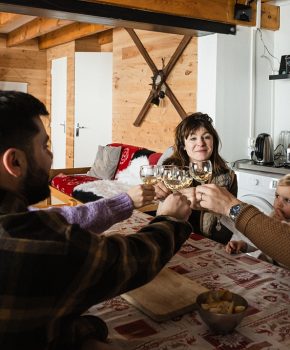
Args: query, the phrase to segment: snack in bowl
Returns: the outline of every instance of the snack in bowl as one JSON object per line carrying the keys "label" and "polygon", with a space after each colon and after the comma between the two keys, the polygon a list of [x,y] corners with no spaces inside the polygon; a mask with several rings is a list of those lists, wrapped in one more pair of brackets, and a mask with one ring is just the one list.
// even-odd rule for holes
{"label": "snack in bowl", "polygon": [[210,329],[216,333],[225,334],[233,331],[235,328],[241,321],[246,314],[246,312],[248,305],[247,301],[239,295],[231,292],[227,290],[219,290],[217,291],[210,291],[202,293],[197,297],[196,302],[199,313],[203,321],[208,325]]}

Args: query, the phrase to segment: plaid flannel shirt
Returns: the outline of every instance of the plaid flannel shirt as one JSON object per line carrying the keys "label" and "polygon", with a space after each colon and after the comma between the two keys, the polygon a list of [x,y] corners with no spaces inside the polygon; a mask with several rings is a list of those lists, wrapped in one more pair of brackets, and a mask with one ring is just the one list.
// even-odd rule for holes
{"label": "plaid flannel shirt", "polygon": [[64,341],[61,331],[63,324],[69,319],[80,315],[92,305],[137,287],[152,279],[173,255],[177,252],[192,230],[190,225],[164,216],[156,217],[136,234],[128,236],[115,235],[107,237],[95,235],[82,229],[77,225],[71,225],[60,215],[52,211],[28,211],[24,200],[12,193],[0,189],[0,348],[4,350],[20,348],[32,350],[50,349],[52,344],[58,344],[59,340]]}

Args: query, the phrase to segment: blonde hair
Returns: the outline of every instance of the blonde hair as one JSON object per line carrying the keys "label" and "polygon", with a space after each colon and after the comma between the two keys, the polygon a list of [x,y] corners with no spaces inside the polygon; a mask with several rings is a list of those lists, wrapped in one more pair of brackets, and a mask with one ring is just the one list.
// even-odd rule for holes
{"label": "blonde hair", "polygon": [[290,174],[288,174],[284,176],[278,181],[278,186],[290,186]]}

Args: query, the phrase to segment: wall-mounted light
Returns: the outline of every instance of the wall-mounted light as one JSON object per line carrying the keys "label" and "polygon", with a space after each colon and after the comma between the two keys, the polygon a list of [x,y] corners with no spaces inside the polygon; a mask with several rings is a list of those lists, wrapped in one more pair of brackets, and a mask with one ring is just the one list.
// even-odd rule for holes
{"label": "wall-mounted light", "polygon": [[251,21],[252,13],[252,9],[250,5],[253,0],[249,0],[251,1],[246,1],[246,3],[244,4],[237,3],[237,1],[236,1],[234,9],[234,18],[241,21],[245,21],[249,22]]}

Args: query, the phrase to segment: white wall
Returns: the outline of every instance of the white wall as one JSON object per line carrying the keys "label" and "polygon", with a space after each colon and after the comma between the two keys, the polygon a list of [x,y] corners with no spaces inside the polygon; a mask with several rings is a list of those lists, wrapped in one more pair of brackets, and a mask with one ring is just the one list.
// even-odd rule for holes
{"label": "white wall", "polygon": [[216,109],[216,86],[217,64],[216,56],[217,54],[217,34],[208,35],[198,39],[198,72],[197,105],[197,111],[209,114],[215,121]]}
{"label": "white wall", "polygon": [[[290,130],[290,79],[286,79],[284,80],[275,80],[275,89],[274,112],[275,117],[274,122],[274,138],[276,145],[278,142],[278,136],[281,130]],[[281,55],[290,55],[290,1],[284,1],[280,3],[280,27],[281,29],[274,34],[274,48],[275,56],[281,58]]]}
{"label": "white wall", "polygon": [[249,122],[250,114],[249,110],[250,96],[250,76],[249,72],[250,52],[250,35],[251,33],[249,28],[239,28],[236,36],[215,34],[198,38],[198,72],[197,109],[208,114],[213,117],[215,126],[222,141],[222,145],[221,154],[225,160],[230,161],[247,157],[247,145],[249,133]]}
{"label": "white wall", "polygon": [[[198,85],[197,102],[198,110],[209,113],[214,119],[215,125],[222,141],[221,155],[229,162],[239,159],[249,158],[249,143],[251,138],[255,138],[260,133],[265,132],[271,134],[274,140],[274,146],[278,144],[280,130],[290,130],[290,80],[269,80],[269,75],[276,73],[279,69],[279,62],[269,54],[271,54],[280,60],[281,55],[290,54],[290,0],[279,2],[281,13],[280,30],[275,32],[262,30],[262,38],[256,28],[238,27],[236,36],[218,34],[198,38]],[[264,48],[264,43],[269,51]],[[216,68],[216,72],[211,71]]]}
{"label": "white wall", "polygon": [[217,68],[217,84],[216,121],[215,125],[222,141],[222,149],[221,154],[225,160],[230,161],[247,157],[247,148],[248,138],[250,134],[250,121],[251,105],[250,107],[251,93],[250,55],[251,29],[242,27],[238,29],[236,36],[218,35]]}

